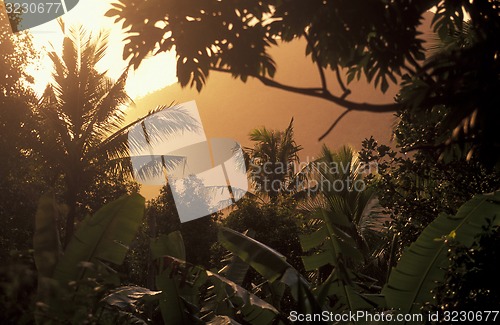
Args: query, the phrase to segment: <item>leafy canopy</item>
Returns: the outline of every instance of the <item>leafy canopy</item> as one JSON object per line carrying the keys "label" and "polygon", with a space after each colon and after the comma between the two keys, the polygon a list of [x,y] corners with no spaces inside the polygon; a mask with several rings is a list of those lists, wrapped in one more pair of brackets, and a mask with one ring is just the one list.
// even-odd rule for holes
{"label": "leafy canopy", "polygon": [[[339,77],[339,82],[343,89],[343,95],[334,95],[328,90],[324,70],[348,68],[349,81],[364,74],[385,92],[391,80],[396,83],[396,76],[401,75],[405,63],[423,59],[422,41],[417,30],[423,15],[437,1],[361,1],[324,1],[320,0],[306,1],[171,1],[167,2],[155,0],[142,1],[132,0],[118,0],[106,15],[121,21],[128,34],[124,57],[129,59],[136,68],[149,53],[155,54],[175,49],[177,56],[177,74],[182,86],[195,86],[200,92],[211,70],[228,72],[245,82],[250,77],[257,78],[267,85],[326,99],[351,109],[380,110],[394,110],[394,105],[366,105],[346,101],[345,96],[349,93]],[[269,52],[271,46],[278,44],[278,40],[288,42],[304,37],[307,42],[306,54],[317,64],[322,84],[320,88],[301,88],[282,85],[273,80],[276,70],[276,64]]]}
{"label": "leafy canopy", "polygon": [[[472,155],[476,150],[491,167],[498,159],[498,155],[489,152],[499,152],[495,123],[499,118],[497,89],[499,85],[500,8],[497,1],[439,0],[412,1],[362,0],[329,0],[203,1],[117,0],[106,14],[121,23],[127,34],[124,56],[136,68],[147,55],[172,50],[177,52],[177,74],[181,86],[196,87],[200,92],[211,71],[223,71],[245,82],[250,76],[271,87],[327,100],[346,109],[322,137],[326,136],[349,111],[358,110],[376,112],[411,111],[421,115],[428,113],[438,105],[445,105],[447,112],[443,122],[443,140],[445,147],[455,142],[473,147],[465,152]],[[305,40],[305,54],[316,64],[320,85],[316,87],[299,87],[279,82],[274,77],[278,66],[269,53],[280,42],[291,42],[299,39]],[[402,80],[402,89],[395,103],[381,104],[355,102],[347,99],[350,92],[341,76],[347,70],[347,82],[364,76],[384,93],[391,82],[397,83]],[[424,30],[426,17],[432,17],[432,28],[442,46],[440,50],[424,48],[424,43],[420,30]],[[426,143],[430,146],[444,146],[439,143]]]}

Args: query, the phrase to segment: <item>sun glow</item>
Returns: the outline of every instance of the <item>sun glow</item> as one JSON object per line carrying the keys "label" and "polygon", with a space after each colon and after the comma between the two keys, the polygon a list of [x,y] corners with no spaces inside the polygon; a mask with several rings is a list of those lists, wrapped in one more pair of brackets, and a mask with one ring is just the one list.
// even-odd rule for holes
{"label": "sun glow", "polygon": [[[113,19],[103,16],[110,7],[111,0],[80,0],[76,7],[61,17],[66,25],[80,24],[89,32],[96,33],[102,30],[108,30],[110,34],[107,54],[99,63],[96,68],[100,71],[108,71],[110,77],[117,79],[126,67],[126,63],[122,58],[124,44],[123,40],[124,34],[119,25],[113,23]],[[131,98],[136,99],[143,96],[177,82],[176,73],[175,52],[168,52],[146,59],[136,71],[130,71],[127,81],[126,90]],[[41,52],[41,61],[36,65],[28,68],[29,73],[35,77],[35,90],[40,96],[51,79],[52,64],[45,51],[52,51],[61,52],[64,35],[57,21],[54,20],[29,30],[33,36],[33,43],[36,49]]]}

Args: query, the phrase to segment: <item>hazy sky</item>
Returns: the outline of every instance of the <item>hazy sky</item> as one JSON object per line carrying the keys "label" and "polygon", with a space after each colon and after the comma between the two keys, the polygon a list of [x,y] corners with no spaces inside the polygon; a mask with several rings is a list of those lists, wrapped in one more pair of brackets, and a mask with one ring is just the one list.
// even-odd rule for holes
{"label": "hazy sky", "polygon": [[[124,34],[121,32],[120,25],[113,24],[113,19],[103,16],[114,0],[80,0],[76,7],[62,17],[66,25],[81,24],[89,31],[97,31],[104,29],[111,31],[109,42],[108,52],[106,56],[97,67],[100,71],[108,69],[111,77],[116,78],[121,74],[126,65],[122,59],[123,43]],[[144,61],[138,70],[129,74],[126,90],[133,99],[140,97],[169,85],[177,81],[175,69],[175,53],[171,52],[155,56]],[[63,35],[58,22],[55,20],[30,29],[35,47],[43,53],[43,49],[61,51]],[[41,94],[50,78],[53,63],[44,55],[41,65],[36,68],[32,66],[31,71],[36,79],[36,91]]]}

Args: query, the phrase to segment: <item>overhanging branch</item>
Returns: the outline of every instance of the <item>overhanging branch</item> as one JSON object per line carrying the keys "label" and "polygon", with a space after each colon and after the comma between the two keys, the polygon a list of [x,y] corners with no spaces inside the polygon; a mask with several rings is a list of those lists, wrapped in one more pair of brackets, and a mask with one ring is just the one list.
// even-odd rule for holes
{"label": "overhanging branch", "polygon": [[327,93],[329,92],[328,90],[325,73],[320,61],[320,59],[307,33],[308,32],[304,32],[304,36],[309,47],[310,47],[313,60],[316,64],[320,78],[323,92]]}
{"label": "overhanging branch", "polygon": [[337,78],[339,85],[343,92],[342,96],[339,98],[344,99],[350,94],[351,94],[351,90],[346,87],[344,83],[340,74],[339,67],[338,65],[335,70],[336,74],[336,78]]}
{"label": "overhanging branch", "polygon": [[[395,103],[383,104],[360,103],[347,100],[342,97],[338,97],[328,92],[324,92],[322,88],[305,88],[286,85],[266,77],[258,75],[250,75],[253,77],[261,81],[265,85],[270,87],[308,96],[324,99],[347,109],[355,111],[364,111],[376,113],[381,113],[394,112],[398,110],[399,104]],[[230,70],[216,67],[211,67],[210,70],[227,73],[233,73]]]}
{"label": "overhanging branch", "polygon": [[322,140],[333,130],[343,117],[347,115],[350,111],[351,110],[345,110],[342,114],[338,116],[336,120],[334,122],[324,134],[319,137],[318,141],[320,141]]}

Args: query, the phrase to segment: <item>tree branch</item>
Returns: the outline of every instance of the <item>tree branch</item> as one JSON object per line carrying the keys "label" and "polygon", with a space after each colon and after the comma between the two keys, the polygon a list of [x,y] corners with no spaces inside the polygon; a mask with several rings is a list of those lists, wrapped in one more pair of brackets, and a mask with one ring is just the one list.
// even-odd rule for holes
{"label": "tree branch", "polygon": [[[260,75],[250,75],[253,77],[261,81],[265,85],[274,88],[318,98],[324,99],[350,110],[359,111],[364,111],[376,113],[381,113],[394,112],[398,110],[399,104],[395,103],[383,104],[376,104],[352,102],[344,98],[335,96],[330,93],[324,93],[321,88],[304,88],[285,85],[274,80]],[[230,70],[216,67],[210,67],[210,70],[227,73],[232,73]]]}
{"label": "tree branch", "polygon": [[324,134],[319,137],[318,141],[320,141],[322,140],[333,130],[343,117],[347,115],[350,111],[351,110],[345,110],[342,114],[338,116],[336,120],[334,122]]}
{"label": "tree branch", "polygon": [[343,92],[342,96],[339,98],[344,99],[350,94],[351,94],[351,90],[347,88],[343,82],[340,73],[338,65],[335,70],[336,74],[336,78],[337,78],[339,85]]}
{"label": "tree branch", "polygon": [[329,93],[328,89],[325,75],[324,70],[319,59],[319,57],[307,33],[307,32],[304,31],[304,36],[309,47],[310,47],[313,60],[316,64],[320,76],[323,92],[328,93]]}

